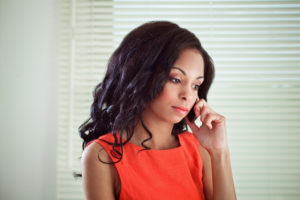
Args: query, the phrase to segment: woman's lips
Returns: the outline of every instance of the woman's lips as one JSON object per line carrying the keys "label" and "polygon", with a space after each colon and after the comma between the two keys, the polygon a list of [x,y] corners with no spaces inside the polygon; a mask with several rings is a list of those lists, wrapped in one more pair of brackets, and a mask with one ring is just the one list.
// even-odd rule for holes
{"label": "woman's lips", "polygon": [[183,107],[179,107],[173,106],[174,109],[178,112],[182,114],[186,114],[188,111],[189,110]]}

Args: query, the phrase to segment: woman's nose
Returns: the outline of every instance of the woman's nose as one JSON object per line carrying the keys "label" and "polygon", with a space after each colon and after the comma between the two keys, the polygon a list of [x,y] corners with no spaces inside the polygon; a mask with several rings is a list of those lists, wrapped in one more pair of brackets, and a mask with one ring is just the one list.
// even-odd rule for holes
{"label": "woman's nose", "polygon": [[182,97],[180,98],[186,101],[192,98],[193,98],[193,92],[197,93],[196,92],[192,90],[192,88],[185,86],[184,86],[181,91],[180,97]]}

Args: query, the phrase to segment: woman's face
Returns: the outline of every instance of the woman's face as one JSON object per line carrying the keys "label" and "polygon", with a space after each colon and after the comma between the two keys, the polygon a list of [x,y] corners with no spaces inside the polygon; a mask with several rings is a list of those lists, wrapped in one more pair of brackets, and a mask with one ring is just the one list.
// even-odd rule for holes
{"label": "woman's face", "polygon": [[143,114],[148,114],[159,119],[167,122],[176,123],[180,122],[189,112],[192,108],[195,102],[198,97],[198,90],[199,86],[203,83],[204,79],[204,62],[202,57],[198,50],[194,49],[186,49],[181,52],[178,58],[175,62],[170,72],[168,81],[165,85],[163,90],[154,100],[147,104]]}

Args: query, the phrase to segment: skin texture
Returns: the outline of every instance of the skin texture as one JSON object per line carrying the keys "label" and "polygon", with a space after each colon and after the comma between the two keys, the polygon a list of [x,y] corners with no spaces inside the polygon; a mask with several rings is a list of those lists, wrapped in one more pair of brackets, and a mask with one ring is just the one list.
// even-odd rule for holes
{"label": "skin texture", "polygon": [[[178,140],[171,134],[174,123],[180,122],[184,117],[199,141],[199,145],[204,165],[203,170],[203,182],[206,199],[218,199],[227,200],[236,199],[230,164],[229,152],[227,142],[225,118],[212,110],[203,99],[198,100],[197,91],[199,85],[203,82],[203,78],[198,78],[204,76],[204,65],[203,58],[197,50],[193,49],[185,49],[181,53],[171,70],[169,79],[160,95],[156,97],[153,101],[145,105],[142,115],[145,124],[152,133],[152,139],[144,143],[152,149],[169,149],[179,146]],[[102,163],[98,160],[98,152],[101,157],[111,161],[107,154],[98,143],[93,143],[84,150],[82,158],[82,171],[84,188],[87,200],[99,200],[103,199],[108,200],[116,199],[120,192],[121,183],[115,166]],[[130,142],[136,145],[140,146],[142,141],[149,137],[139,122],[130,141]],[[193,122],[188,121],[186,115],[192,108],[197,116],[203,124],[199,127]],[[174,106],[187,108],[188,111],[184,114],[177,111]]]}

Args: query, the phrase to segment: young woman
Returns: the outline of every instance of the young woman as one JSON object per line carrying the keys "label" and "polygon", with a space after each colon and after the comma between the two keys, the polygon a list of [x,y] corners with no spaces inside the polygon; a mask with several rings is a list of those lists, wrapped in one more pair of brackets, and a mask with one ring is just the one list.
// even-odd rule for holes
{"label": "young woman", "polygon": [[[125,38],[110,58],[107,71],[103,81],[94,90],[94,101],[91,107],[91,116],[80,128],[80,134],[83,140],[82,170],[83,184],[87,200],[110,200],[114,199],[137,200],[177,200],[216,199],[229,200],[236,199],[226,135],[226,122],[224,117],[213,110],[207,103],[207,94],[214,77],[214,67],[210,57],[193,33],[173,23],[165,21],[157,21],[144,24],[130,32]],[[198,116],[203,124],[199,127],[193,122]],[[191,128],[192,132],[187,132],[187,125]]]}

